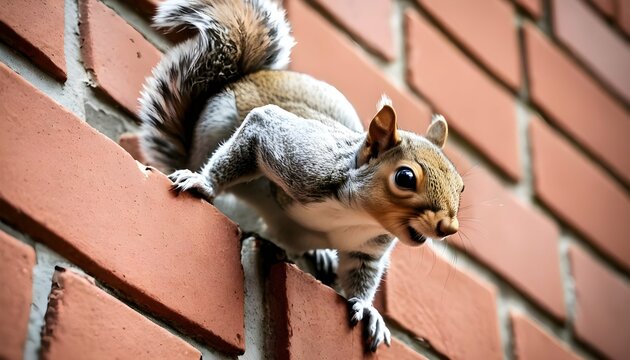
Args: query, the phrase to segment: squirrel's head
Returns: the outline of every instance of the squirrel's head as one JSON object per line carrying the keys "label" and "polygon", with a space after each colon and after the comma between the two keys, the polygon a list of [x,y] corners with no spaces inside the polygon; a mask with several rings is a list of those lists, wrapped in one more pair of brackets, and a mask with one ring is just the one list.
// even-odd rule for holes
{"label": "squirrel's head", "polygon": [[367,166],[373,174],[368,187],[368,195],[363,198],[363,206],[386,229],[407,245],[421,245],[428,237],[438,239],[456,233],[459,226],[457,216],[460,203],[460,195],[464,188],[463,180],[452,163],[442,151],[448,135],[448,126],[443,116],[435,115],[424,136],[397,129],[396,113],[388,100],[384,99],[379,111],[370,123],[365,142],[359,153],[357,160],[358,166]]}

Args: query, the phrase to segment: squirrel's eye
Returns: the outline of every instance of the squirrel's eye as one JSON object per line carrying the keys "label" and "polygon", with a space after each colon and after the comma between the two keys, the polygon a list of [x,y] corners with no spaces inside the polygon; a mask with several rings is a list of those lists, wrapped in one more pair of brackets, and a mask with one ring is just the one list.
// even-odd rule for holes
{"label": "squirrel's eye", "polygon": [[406,167],[400,167],[396,172],[394,180],[397,186],[402,189],[411,190],[415,190],[416,186],[416,180],[415,176],[413,172],[410,168]]}

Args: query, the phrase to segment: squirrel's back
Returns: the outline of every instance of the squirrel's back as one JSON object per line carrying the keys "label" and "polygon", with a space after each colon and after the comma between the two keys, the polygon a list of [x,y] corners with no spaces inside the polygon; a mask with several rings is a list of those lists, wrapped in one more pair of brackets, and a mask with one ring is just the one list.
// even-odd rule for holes
{"label": "squirrel's back", "polygon": [[150,163],[162,169],[178,169],[186,166],[191,150],[195,126],[206,99],[220,92],[229,84],[249,74],[262,70],[282,69],[288,64],[291,49],[294,43],[284,12],[276,3],[265,0],[166,0],[159,5],[154,21],[157,27],[168,29],[192,28],[198,31],[197,35],[169,50],[154,69],[152,75],[147,81],[141,94],[139,116],[142,123],[142,144]]}

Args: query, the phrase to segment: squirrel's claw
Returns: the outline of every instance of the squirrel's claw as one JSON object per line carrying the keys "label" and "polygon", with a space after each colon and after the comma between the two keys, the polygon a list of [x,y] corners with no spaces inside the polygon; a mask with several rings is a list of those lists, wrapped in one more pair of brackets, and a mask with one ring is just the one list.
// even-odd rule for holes
{"label": "squirrel's claw", "polygon": [[355,325],[360,321],[364,319],[367,324],[366,326],[367,340],[370,351],[375,352],[379,345],[384,343],[388,346],[391,346],[391,334],[386,325],[384,320],[380,314],[371,304],[367,304],[363,301],[357,298],[351,298],[349,301],[350,313],[351,317],[350,321],[353,327]]}
{"label": "squirrel's claw", "polygon": [[199,174],[186,169],[182,170],[178,170],[167,176],[173,183],[170,189],[178,193],[185,191],[193,192],[199,195],[211,203],[212,203],[216,195],[213,188],[209,183],[207,178],[200,174]]}

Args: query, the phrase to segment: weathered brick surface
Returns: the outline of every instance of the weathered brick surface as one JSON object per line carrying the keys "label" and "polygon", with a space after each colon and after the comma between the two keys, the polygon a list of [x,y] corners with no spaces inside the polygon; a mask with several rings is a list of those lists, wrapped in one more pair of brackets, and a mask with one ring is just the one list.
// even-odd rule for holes
{"label": "weathered brick surface", "polygon": [[611,359],[625,359],[630,351],[630,343],[626,337],[630,332],[630,285],[606,268],[583,250],[576,246],[572,246],[569,253],[572,273],[574,281],[576,301],[575,330],[578,337],[592,346]]}
{"label": "weathered brick surface", "polygon": [[59,80],[66,81],[66,63],[64,51],[64,0],[23,0],[21,1],[3,1],[0,7],[0,38],[24,53],[32,61]]}
{"label": "weathered brick surface", "polygon": [[35,265],[35,252],[31,247],[22,243],[0,230],[0,307],[2,314],[0,318],[0,359],[17,360],[23,358],[24,344],[26,340],[32,294],[32,270]]}
{"label": "weathered brick surface", "polygon": [[48,360],[61,359],[65,360],[90,358],[95,360],[100,359],[200,359],[201,353],[189,344],[162,328],[94,285],[79,275],[60,269],[53,275],[53,287],[49,297],[49,303],[46,315],[46,323],[42,333],[41,358]]}
{"label": "weathered brick surface", "polygon": [[517,89],[520,83],[520,69],[517,30],[514,19],[515,15],[512,5],[505,1],[487,0],[470,1],[444,0],[415,0],[425,8],[459,41],[476,57],[512,88]]}
{"label": "weathered brick surface", "polygon": [[169,191],[171,182],[159,172],[141,169],[125,151],[62,108],[4,66],[0,64],[0,155],[0,216],[48,245],[102,281],[117,289],[140,306],[191,335],[216,348],[231,353],[243,352],[243,276],[237,227],[206,202],[185,195],[177,197]]}
{"label": "weathered brick surface", "polygon": [[[532,299],[540,306],[558,318],[563,319],[566,313],[563,296],[560,269],[560,258],[558,244],[559,230],[550,220],[521,202],[487,172],[480,168],[472,168],[454,156],[450,156],[464,175],[466,188],[462,196],[462,202],[459,217],[461,227],[459,235],[452,236],[448,241],[456,244],[464,250],[482,261]],[[532,266],[532,259],[536,259],[536,266]]]}
{"label": "weathered brick surface", "polygon": [[307,359],[311,358],[324,359],[420,359],[425,359],[394,339],[391,349],[381,345],[375,354],[370,353],[363,344],[361,326],[350,327],[346,300],[333,290],[291,265],[281,263],[272,266],[267,286],[270,303],[270,317],[273,322],[275,341],[274,348],[276,357],[280,359]]}
{"label": "weathered brick surface", "polygon": [[630,72],[629,68],[630,60],[630,48],[625,40],[590,10],[587,5],[579,0],[553,0],[554,28],[555,33],[566,46],[575,53],[607,83],[611,86],[630,103]]}
{"label": "weathered brick surface", "polygon": [[538,119],[533,119],[531,127],[534,185],[537,196],[560,217],[581,233],[592,243],[617,262],[630,269],[630,244],[627,240],[630,236],[630,224],[627,220],[630,213],[630,196],[592,163],[581,155],[548,126]]}
{"label": "weathered brick surface", "polygon": [[141,148],[139,134],[126,133],[121,135],[119,141],[119,145],[124,149],[136,160],[144,164],[150,165],[147,161],[143,153]]}
{"label": "weathered brick surface", "polygon": [[535,103],[551,116],[550,120],[554,121],[579,142],[604,162],[628,183],[630,183],[630,157],[619,155],[630,153],[630,145],[626,134],[630,133],[630,115],[613,99],[608,95],[572,61],[563,54],[538,30],[530,24],[525,24],[524,31],[528,60],[530,87],[530,95]]}
{"label": "weathered brick surface", "polygon": [[392,0],[373,0],[366,6],[365,2],[354,0],[316,0],[316,2],[332,15],[336,20],[370,49],[378,54],[382,57],[390,61],[396,59],[396,53],[394,47],[392,29],[389,20],[390,16],[393,12],[392,5]]}
{"label": "weathered brick surface", "polygon": [[[616,4],[615,0],[590,0],[591,3],[603,14],[608,17],[612,17],[615,13],[615,8],[620,6]],[[617,3],[622,3],[627,0],[618,0]]]}
{"label": "weathered brick surface", "polygon": [[443,113],[454,129],[477,147],[492,161],[514,180],[520,178],[521,170],[518,152],[515,103],[511,96],[488,78],[469,60],[421,17],[413,11],[407,11],[405,17],[407,40],[407,53],[408,79],[411,86],[430,100],[438,112]]}
{"label": "weathered brick surface", "polygon": [[626,34],[630,36],[630,2],[626,0],[622,0],[618,2],[618,6],[617,21],[619,25]]}
{"label": "weathered brick surface", "polygon": [[516,2],[529,12],[533,17],[538,18],[542,15],[542,0],[517,0]]}
{"label": "weathered brick surface", "polygon": [[513,351],[516,359],[542,359],[565,360],[579,360],[581,358],[567,348],[568,347],[542,329],[526,316],[520,313],[512,311],[511,314],[512,327],[514,338],[514,347]]}
{"label": "weathered brick surface", "polygon": [[418,337],[425,339],[439,352],[451,359],[501,359],[502,355],[496,307],[496,291],[494,287],[479,280],[456,268],[428,247],[412,248],[399,244],[393,252],[391,264],[385,279],[381,285],[383,289],[381,293],[385,315]]}
{"label": "weathered brick surface", "polygon": [[146,76],[150,75],[152,67],[157,64],[161,56],[160,52],[132,27],[104,4],[96,0],[80,0],[81,24],[80,28],[81,34],[83,55],[86,66],[93,74],[98,86],[109,96],[131,113],[135,113],[138,105],[137,100]]}
{"label": "weathered brick surface", "polygon": [[300,0],[289,0],[284,3],[288,10],[294,33],[298,43],[292,55],[291,70],[307,73],[334,86],[342,92],[356,108],[364,124],[368,125],[376,111],[376,104],[383,93],[391,97],[395,106],[398,117],[400,127],[404,129],[424,133],[430,119],[430,111],[426,104],[418,100],[408,93],[401,90],[388,80],[386,76],[350,43],[344,39],[320,16],[310,9]]}

